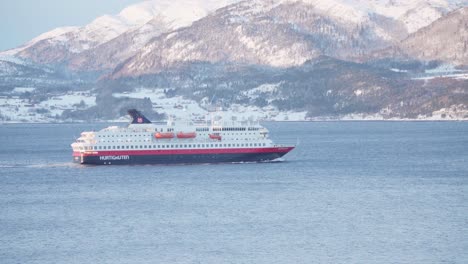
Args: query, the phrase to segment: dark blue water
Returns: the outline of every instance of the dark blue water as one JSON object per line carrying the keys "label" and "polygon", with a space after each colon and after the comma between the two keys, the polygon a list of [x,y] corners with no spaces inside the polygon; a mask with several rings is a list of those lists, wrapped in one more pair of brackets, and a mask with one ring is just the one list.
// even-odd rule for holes
{"label": "dark blue water", "polygon": [[0,263],[468,263],[468,123],[414,122],[321,122],[315,123],[266,123],[276,141],[298,141],[298,147],[285,157],[286,161],[277,163],[172,166],[150,166],[86,167],[72,164],[70,144],[81,131],[102,128],[107,124],[46,125],[42,124],[0,125]]}

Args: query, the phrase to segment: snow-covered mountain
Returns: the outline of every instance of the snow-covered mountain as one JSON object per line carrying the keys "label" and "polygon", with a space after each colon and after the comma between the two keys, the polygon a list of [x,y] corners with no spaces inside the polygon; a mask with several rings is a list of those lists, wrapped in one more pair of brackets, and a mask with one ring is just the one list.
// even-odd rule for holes
{"label": "snow-covered mountain", "polygon": [[[34,39],[22,47],[8,51],[7,54],[16,56],[42,64],[58,64],[66,62],[78,54],[97,47],[129,31],[139,32],[140,41],[136,41],[137,46],[130,49],[138,48],[139,44],[152,37],[159,32],[170,30],[189,25],[194,21],[204,16],[209,12],[221,6],[229,4],[233,0],[223,0],[219,1],[211,0],[180,0],[176,1],[168,0],[152,0],[142,2],[128,7],[123,10],[117,15],[104,15],[97,18],[89,24],[82,27],[68,27],[55,29],[40,36]],[[153,26],[152,30],[148,30],[148,26]],[[153,20],[160,22],[158,23],[151,22]],[[150,22],[145,29],[144,25]],[[128,46],[133,43],[124,43]]]}
{"label": "snow-covered mountain", "polygon": [[[110,109],[119,113],[121,107],[130,105],[125,96],[140,86],[163,92],[168,98],[176,96],[190,98],[196,102],[210,102],[215,94],[219,104],[226,106],[238,105],[265,108],[275,116],[276,112],[287,111],[306,113],[312,118],[361,114],[377,115],[383,118],[427,118],[450,109],[458,113],[455,118],[467,119],[467,75],[462,68],[454,68],[453,64],[466,64],[467,8],[468,0],[281,0],[153,0],[130,6],[117,15],[100,17],[84,27],[60,28],[46,33],[15,49],[0,53],[0,94],[7,98],[16,87],[31,87],[30,97],[42,103],[45,97],[61,95],[77,90],[96,93],[96,108],[81,109],[99,115]],[[450,74],[424,75],[428,71],[438,71],[438,67],[452,69]],[[155,104],[147,98],[142,100],[149,109]],[[437,62],[425,63],[417,60],[435,60],[447,62],[441,65]],[[395,55],[402,55],[404,60],[394,60]],[[377,53],[377,60],[365,60]],[[120,92],[123,97],[114,98],[113,94]]]}
{"label": "snow-covered mountain", "polygon": [[60,27],[47,32],[40,35],[34,38],[28,42],[16,48],[5,51],[0,53],[0,56],[3,58],[8,57],[12,57],[22,51],[34,45],[43,40],[54,38],[67,33],[78,29],[78,27]]}
{"label": "snow-covered mountain", "polygon": [[139,25],[140,20],[136,20],[121,15],[117,16],[104,15],[96,19],[88,25],[81,27],[76,27],[61,34],[47,34],[48,36],[21,49],[16,55],[24,59],[30,60],[36,63],[45,64],[50,64],[61,63],[65,61],[72,55],[97,46],[114,38],[134,27]]}
{"label": "snow-covered mountain", "polygon": [[[220,1],[210,0],[184,0],[180,1],[147,1],[136,6],[143,10],[152,10],[153,16],[151,19],[141,26],[127,31],[119,36],[94,48],[75,55],[69,61],[69,67],[74,70],[81,71],[101,71],[110,70],[114,68],[119,64],[136,53],[151,39],[160,35],[160,34],[172,31],[182,27],[189,26],[195,21],[205,16],[211,12],[236,0],[224,0]],[[140,11],[131,8],[136,17]],[[123,12],[130,12],[127,7]]]}
{"label": "snow-covered mountain", "polygon": [[[331,16],[349,21],[360,22],[364,22],[373,16],[378,15],[398,21],[403,22],[408,32],[412,33],[423,27],[428,25],[445,14],[450,11],[467,5],[468,1],[464,0],[375,0],[302,0],[303,2],[311,4],[315,8],[327,13]],[[284,2],[295,2],[295,0],[280,0]]]}
{"label": "snow-covered mountain", "polygon": [[459,5],[468,4],[467,0],[461,1],[431,0],[402,1],[326,0],[304,0],[300,1],[288,0],[256,0],[254,1],[244,1],[225,7],[187,27],[160,36],[149,41],[139,52],[117,68],[112,77],[116,78],[152,74],[179,64],[194,61],[220,62],[225,61],[240,63],[267,65],[277,67],[287,67],[301,64],[320,55],[325,55],[348,60],[394,44],[405,38],[414,30],[435,20]]}
{"label": "snow-covered mountain", "polygon": [[[109,70],[139,52],[147,54],[150,47],[159,45],[150,43],[144,48],[148,41],[163,34],[185,27],[190,27],[194,21],[204,18],[216,24],[206,24],[204,29],[195,28],[191,34],[221,30],[222,35],[231,34],[247,46],[246,53],[252,52],[253,45],[257,47],[255,56],[247,54],[240,56],[242,61],[263,63],[274,66],[295,65],[320,54],[331,55],[338,51],[339,59],[354,56],[395,43],[458,7],[468,5],[468,0],[265,0],[251,0],[235,5],[240,0],[151,0],[129,6],[116,15],[105,15],[82,27],[73,27],[59,28],[43,34],[20,47],[3,53],[32,61],[36,63],[68,65],[72,70],[85,71],[98,71]],[[194,49],[194,54],[179,47],[171,50],[189,55],[183,61],[191,59],[212,61],[217,59],[206,56],[199,50]],[[256,32],[234,32],[233,28],[221,29],[224,24],[228,25],[237,24],[242,26],[237,31],[243,31],[257,27],[261,36],[251,36]],[[214,52],[225,59],[229,59],[229,50],[219,50]],[[215,19],[207,15],[215,10],[234,3],[216,13],[221,16]],[[202,45],[213,44],[208,42],[215,36],[208,34]],[[293,51],[284,50],[281,46],[290,44]],[[213,43],[214,49],[226,48]],[[353,52],[349,51],[350,46],[355,46]],[[235,49],[243,47],[234,43]],[[271,48],[259,47],[270,44]],[[194,39],[203,37],[194,34]],[[275,39],[284,42],[276,44]]]}
{"label": "snow-covered mountain", "polygon": [[454,64],[468,65],[468,6],[457,10],[439,19],[430,25],[411,35],[398,46],[400,51],[401,52],[410,57],[422,60],[438,60]]}

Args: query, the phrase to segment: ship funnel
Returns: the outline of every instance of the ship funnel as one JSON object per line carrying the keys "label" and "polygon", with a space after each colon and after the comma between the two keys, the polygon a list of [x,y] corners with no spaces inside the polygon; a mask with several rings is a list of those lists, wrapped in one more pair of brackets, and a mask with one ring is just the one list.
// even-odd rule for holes
{"label": "ship funnel", "polygon": [[129,108],[128,113],[132,118],[132,120],[131,124],[147,124],[151,123],[144,115],[137,110],[135,109],[130,109]]}

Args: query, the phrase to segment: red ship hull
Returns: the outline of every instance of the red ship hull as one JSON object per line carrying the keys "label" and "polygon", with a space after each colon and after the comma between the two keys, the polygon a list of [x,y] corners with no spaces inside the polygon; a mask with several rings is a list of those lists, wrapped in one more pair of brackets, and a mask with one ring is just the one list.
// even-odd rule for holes
{"label": "red ship hull", "polygon": [[83,152],[85,153],[73,152],[73,160],[78,163],[96,165],[115,165],[138,164],[185,164],[208,163],[222,163],[245,162],[256,162],[271,161],[279,158],[291,151],[295,147],[270,147],[266,148],[243,148],[221,149],[195,149],[173,150],[137,150],[105,151]]}

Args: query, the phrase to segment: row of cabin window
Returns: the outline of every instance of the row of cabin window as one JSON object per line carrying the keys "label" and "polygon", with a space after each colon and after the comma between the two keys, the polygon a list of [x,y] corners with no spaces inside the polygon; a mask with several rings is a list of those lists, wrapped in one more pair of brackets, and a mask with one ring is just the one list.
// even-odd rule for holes
{"label": "row of cabin window", "polygon": [[[256,140],[256,141],[260,139],[256,138],[245,138],[241,139],[237,138],[231,138],[230,140],[234,141],[235,140],[244,140],[242,141]],[[106,143],[117,143],[124,142],[123,140],[112,141],[110,140],[102,140],[97,142]],[[129,140],[125,142],[150,142],[152,141],[149,139],[144,139],[142,140]],[[170,139],[160,139],[163,141],[170,141]]]}
{"label": "row of cabin window", "polygon": [[[124,135],[120,134],[122,135],[98,135],[98,137],[137,137],[148,136],[148,134],[132,134]],[[237,130],[227,130],[229,128],[226,128],[226,130],[223,127],[222,131],[235,131]],[[249,135],[254,133],[244,133],[246,134],[244,135]],[[216,130],[213,131],[221,131],[220,129]],[[240,133],[242,134],[237,134],[239,135],[243,135],[245,134]],[[173,130],[172,128],[172,131],[168,131],[168,132],[172,132]],[[230,135],[229,133],[225,135]],[[241,131],[245,131],[245,129]],[[234,133],[233,135],[235,135]]]}
{"label": "row of cabin window", "polygon": [[[130,140],[126,142],[141,142],[152,141],[149,139],[144,139],[142,140]],[[106,142],[111,143],[118,142],[120,141],[103,140],[99,141],[104,143]],[[244,139],[239,139],[242,140],[258,140],[258,138],[246,138]],[[227,136],[232,135],[229,133],[222,135],[224,136],[229,135]],[[246,135],[250,135],[253,133],[245,133],[245,136]],[[240,140],[237,138],[235,139],[231,139],[234,140]],[[232,134],[234,136],[237,134]],[[244,134],[238,134],[240,135],[244,135]],[[161,139],[164,140],[168,140],[166,139]],[[78,140],[77,142],[79,142]],[[121,140],[120,142],[122,142]]]}
{"label": "row of cabin window", "polygon": [[247,131],[245,130],[252,131],[256,131],[260,130],[260,128],[254,127],[247,127],[249,128],[241,127],[224,127],[222,128],[213,128],[213,131]]}
{"label": "row of cabin window", "polygon": [[194,145],[196,144],[173,145],[143,145],[137,146],[139,145],[132,146],[134,145],[128,146],[101,146],[91,147],[92,149],[90,150],[95,150],[116,149],[144,149],[151,148],[151,146],[155,149],[164,148],[206,148],[211,147],[209,148],[218,147],[255,147],[266,146],[266,143],[254,143],[246,144],[248,143],[244,144],[200,144]]}
{"label": "row of cabin window", "polygon": [[[137,137],[148,136],[148,133],[143,133],[139,134],[121,134],[113,135],[115,134],[109,135],[98,135],[98,137]],[[167,132],[172,132],[175,130],[173,129],[167,129]],[[160,132],[163,132],[163,130],[162,128]],[[157,131],[159,130],[155,129],[156,132],[159,132]]]}
{"label": "row of cabin window", "polygon": [[123,134],[117,135],[98,135],[98,137],[136,137],[147,136],[148,134],[146,133],[144,134],[137,134],[121,135]]}

